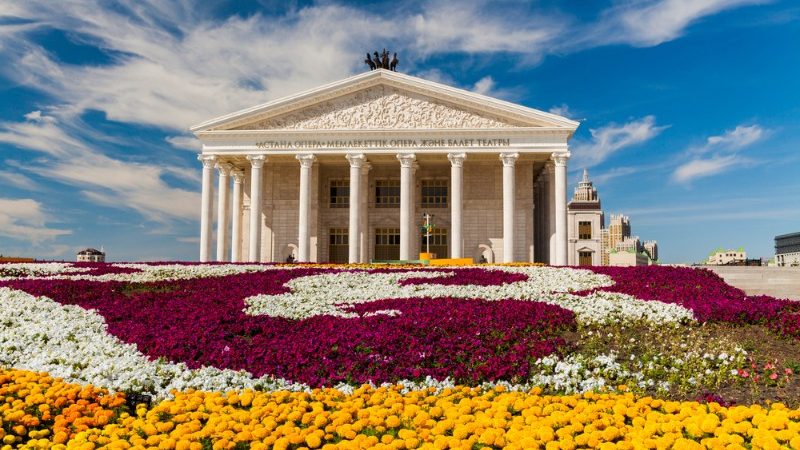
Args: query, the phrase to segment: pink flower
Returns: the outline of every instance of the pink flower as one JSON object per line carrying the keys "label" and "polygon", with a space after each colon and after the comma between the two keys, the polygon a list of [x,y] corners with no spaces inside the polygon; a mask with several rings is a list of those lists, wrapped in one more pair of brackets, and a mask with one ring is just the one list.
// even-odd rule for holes
{"label": "pink flower", "polygon": [[741,377],[745,378],[749,377],[749,372],[745,370],[741,369],[738,369],[738,373]]}
{"label": "pink flower", "polygon": [[773,373],[768,377],[772,380],[776,380],[778,378],[778,374],[777,373]]}

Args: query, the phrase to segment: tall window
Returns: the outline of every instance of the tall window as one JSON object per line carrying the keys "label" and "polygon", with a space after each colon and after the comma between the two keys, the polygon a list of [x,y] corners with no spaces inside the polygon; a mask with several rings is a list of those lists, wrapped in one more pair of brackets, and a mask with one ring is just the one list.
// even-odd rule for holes
{"label": "tall window", "polygon": [[[426,236],[424,231],[421,231],[421,251],[425,252],[428,247],[431,253],[435,254],[437,258],[446,258],[448,255],[448,229],[435,228],[431,230],[430,238]],[[429,242],[425,241],[429,239]],[[425,244],[429,244],[429,247]]]}
{"label": "tall window", "polygon": [[345,208],[349,207],[349,180],[330,180],[330,208]]}
{"label": "tall window", "polygon": [[578,234],[579,239],[592,239],[592,226],[590,221],[579,221]]}
{"label": "tall window", "polygon": [[349,256],[348,243],[349,245],[348,232],[348,228],[331,228],[329,231],[329,261],[333,263],[347,263]]}
{"label": "tall window", "polygon": [[376,180],[376,195],[375,206],[379,208],[386,208],[399,207],[400,203],[400,181],[395,179],[385,179],[381,180]]}
{"label": "tall window", "polygon": [[376,228],[375,233],[375,260],[398,260],[400,251],[400,232],[399,228]]}
{"label": "tall window", "polygon": [[579,265],[582,266],[588,266],[592,265],[592,252],[588,251],[583,251],[579,252]]}
{"label": "tall window", "polygon": [[425,208],[446,208],[448,204],[448,180],[432,180],[422,180],[422,197],[421,206]]}

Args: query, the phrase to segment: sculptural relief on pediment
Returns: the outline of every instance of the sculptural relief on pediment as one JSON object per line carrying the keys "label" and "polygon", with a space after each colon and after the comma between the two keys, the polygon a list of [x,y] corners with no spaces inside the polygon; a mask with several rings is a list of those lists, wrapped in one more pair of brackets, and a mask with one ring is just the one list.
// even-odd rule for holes
{"label": "sculptural relief on pediment", "polygon": [[446,104],[425,96],[385,86],[378,86],[338,98],[318,103],[301,109],[234,128],[238,130],[358,130],[381,129],[467,129],[520,127],[531,125],[506,119],[502,119],[478,112],[464,110],[454,105]]}

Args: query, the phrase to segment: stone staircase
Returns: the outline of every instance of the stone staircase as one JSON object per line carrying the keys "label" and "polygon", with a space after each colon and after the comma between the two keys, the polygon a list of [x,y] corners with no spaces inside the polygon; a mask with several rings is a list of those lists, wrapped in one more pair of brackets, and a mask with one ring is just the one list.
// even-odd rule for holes
{"label": "stone staircase", "polygon": [[729,284],[743,290],[749,295],[767,295],[779,298],[787,298],[800,301],[800,267],[794,267],[723,266],[702,266],[705,268],[714,271]]}

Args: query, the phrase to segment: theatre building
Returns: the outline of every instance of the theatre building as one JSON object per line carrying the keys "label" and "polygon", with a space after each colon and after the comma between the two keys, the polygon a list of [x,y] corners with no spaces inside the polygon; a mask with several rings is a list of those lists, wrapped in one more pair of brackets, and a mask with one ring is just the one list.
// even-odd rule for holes
{"label": "theatre building", "polygon": [[374,260],[414,260],[427,246],[421,229],[424,213],[432,214],[434,227],[428,243],[439,258],[471,258],[493,262],[535,261],[567,265],[567,184],[568,142],[579,124],[563,117],[388,70],[379,69],[207,121],[191,128],[203,145],[199,158],[203,165],[200,261],[261,261],[368,262]]}

